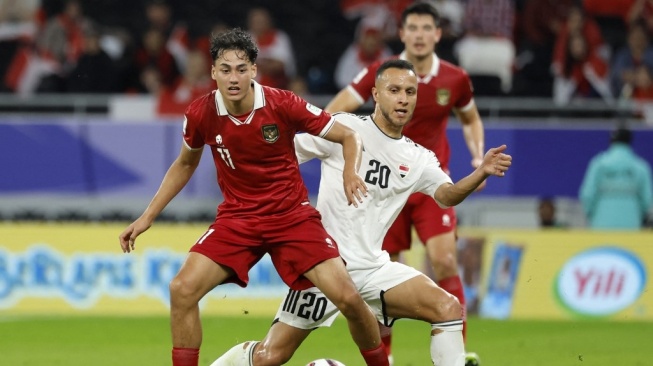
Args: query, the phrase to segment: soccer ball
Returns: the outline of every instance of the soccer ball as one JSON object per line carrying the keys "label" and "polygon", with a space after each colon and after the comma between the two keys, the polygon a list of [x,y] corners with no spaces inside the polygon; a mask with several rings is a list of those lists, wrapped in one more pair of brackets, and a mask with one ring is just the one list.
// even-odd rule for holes
{"label": "soccer ball", "polygon": [[318,359],[308,363],[306,366],[345,366],[344,364],[336,360],[332,359]]}

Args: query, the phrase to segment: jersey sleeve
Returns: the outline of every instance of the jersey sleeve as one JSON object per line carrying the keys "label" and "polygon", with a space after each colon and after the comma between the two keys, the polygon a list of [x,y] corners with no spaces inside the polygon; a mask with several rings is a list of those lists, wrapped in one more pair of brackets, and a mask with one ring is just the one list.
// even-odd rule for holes
{"label": "jersey sleeve", "polygon": [[469,76],[465,71],[461,69],[461,75],[457,85],[459,89],[459,98],[455,102],[455,108],[463,111],[471,107],[473,96],[473,88],[471,80]]}
{"label": "jersey sleeve", "polygon": [[306,101],[293,93],[289,93],[285,104],[287,109],[285,111],[287,119],[295,124],[295,128],[299,131],[322,137],[326,135],[335,122],[335,120],[330,114]]}
{"label": "jersey sleeve", "polygon": [[202,148],[204,144],[204,140],[199,128],[200,123],[200,119],[190,105],[185,112],[182,130],[183,137],[184,143],[187,148],[191,150],[197,150]]}
{"label": "jersey sleeve", "polygon": [[[440,164],[433,152],[427,150],[426,154],[427,154],[425,161],[425,168],[416,188],[417,191],[433,197],[438,188],[442,185],[448,183],[453,183],[450,177],[441,169]],[[447,206],[437,202],[442,208]]]}
{"label": "jersey sleeve", "polygon": [[380,64],[377,62],[365,68],[358,73],[347,88],[361,104],[365,103],[371,96],[373,88],[375,84],[375,77],[376,71]]}
{"label": "jersey sleeve", "polygon": [[296,134],[294,139],[296,155],[300,164],[315,158],[323,160],[329,157],[334,143],[324,139],[305,133]]}

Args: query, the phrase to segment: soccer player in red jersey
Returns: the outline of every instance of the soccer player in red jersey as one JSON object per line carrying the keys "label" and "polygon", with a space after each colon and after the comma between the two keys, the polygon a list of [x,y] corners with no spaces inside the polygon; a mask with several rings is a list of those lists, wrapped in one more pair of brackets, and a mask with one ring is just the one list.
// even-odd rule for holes
{"label": "soccer player in red jersey", "polygon": [[[399,35],[406,49],[396,57],[412,62],[418,74],[418,95],[413,118],[403,129],[404,135],[435,153],[444,171],[449,172],[450,149],[446,136],[446,127],[449,115],[453,110],[463,127],[463,134],[471,156],[471,164],[475,169],[482,161],[484,149],[484,131],[482,122],[474,102],[470,79],[464,70],[438,58],[434,51],[441,34],[438,11],[427,3],[417,2],[407,7],[402,14],[402,24]],[[389,252],[393,260],[398,260],[400,252],[411,247],[411,226],[414,225],[420,239],[425,244],[428,257],[431,262],[438,285],[458,298],[464,310],[465,301],[462,283],[458,273],[456,254],[456,216],[453,208],[442,209],[431,199],[425,195],[413,194],[385,237],[383,248]],[[328,112],[354,112],[370,98],[374,84],[376,71],[383,61],[379,61],[362,70],[346,88],[341,90],[325,108]],[[382,329],[383,337],[388,353],[390,349],[391,334],[389,329]],[[465,321],[462,334],[467,334]]]}
{"label": "soccer player in red jersey", "polygon": [[[263,86],[255,82],[257,49],[249,34],[238,28],[212,38],[210,50],[213,61],[211,75],[218,85],[216,90],[192,102],[186,110],[183,126],[183,147],[163,179],[159,189],[142,215],[118,236],[123,252],[132,252],[137,237],[151,226],[157,216],[188,182],[199,163],[205,145],[211,149],[224,202],[219,205],[216,220],[194,245],[180,270],[170,283],[172,350],[172,366],[197,366],[202,335],[198,301],[217,285],[230,282],[246,287],[249,271],[267,252],[284,282],[293,289],[302,290],[315,285],[340,309],[347,319],[352,337],[360,349],[367,366],[389,365],[382,345],[375,317],[361,297],[348,274],[334,241],[322,227],[320,214],[309,204],[308,193],[300,174],[293,143],[296,132],[303,131],[341,144],[346,157],[343,172],[344,188],[348,203],[357,207],[367,193],[367,187],[357,173],[361,158],[362,146],[360,135],[338,122],[333,117],[290,92]],[[259,359],[255,366],[272,365],[268,360]]]}

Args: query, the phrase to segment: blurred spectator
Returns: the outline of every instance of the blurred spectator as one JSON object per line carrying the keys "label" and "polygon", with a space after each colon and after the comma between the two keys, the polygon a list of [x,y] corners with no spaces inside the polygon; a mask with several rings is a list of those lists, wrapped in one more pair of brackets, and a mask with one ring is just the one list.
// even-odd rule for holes
{"label": "blurred spectator", "polygon": [[611,72],[611,82],[612,90],[615,96],[620,96],[627,99],[633,98],[639,100],[653,100],[653,84],[651,76],[653,69],[653,47],[650,45],[648,36],[643,23],[635,23],[631,27],[628,33],[627,45],[615,55],[612,65]]}
{"label": "blurred spectator", "polygon": [[613,52],[625,45],[628,13],[633,3],[637,0],[583,0],[582,4],[585,11],[590,17],[594,18],[598,25],[609,50]]}
{"label": "blurred spectator", "polygon": [[505,93],[509,92],[512,86],[513,65],[515,57],[515,47],[513,41],[513,31],[515,19],[515,10],[512,0],[468,0],[466,7],[464,22],[465,34],[456,45],[455,50],[461,67],[465,69],[470,75],[490,75],[498,77],[501,81],[501,88]]}
{"label": "blurred spectator", "polygon": [[158,95],[157,108],[158,115],[172,115],[174,116],[183,115],[185,110],[192,101],[208,93],[216,87],[214,82],[210,77],[210,66],[207,64],[205,54],[196,49],[188,53],[186,63],[186,70],[182,76],[172,87],[164,87]]}
{"label": "blurred spectator", "polygon": [[558,221],[556,215],[556,207],[554,199],[550,197],[543,197],[539,199],[538,208],[538,212],[539,224],[540,228],[546,228],[563,227],[567,226]]}
{"label": "blurred spectator", "polygon": [[367,25],[363,19],[356,32],[356,36],[354,41],[345,51],[341,56],[336,67],[334,75],[335,84],[339,88],[345,88],[351,81],[360,71],[374,62],[388,57],[392,55],[392,50],[385,44],[381,30],[373,26]]}
{"label": "blurred spectator", "polygon": [[340,0],[340,7],[345,18],[352,20],[360,19],[365,21],[369,24],[373,23],[375,27],[381,30],[385,41],[398,41],[398,31],[401,24],[401,15],[404,9],[409,5],[415,1],[413,0]]}
{"label": "blurred spectator", "polygon": [[515,65],[515,77],[513,89],[515,95],[529,95],[547,97],[551,97],[553,80],[551,73],[551,63],[555,41],[566,20],[571,6],[578,0],[531,0],[526,2],[520,20],[521,35],[518,46],[518,53]]}
{"label": "blurred spectator", "polygon": [[653,179],[650,165],[635,153],[630,145],[632,137],[631,131],[625,128],[619,128],[611,133],[610,146],[606,151],[600,153],[590,161],[580,188],[579,197],[591,229],[640,229],[645,221],[647,213],[653,202]]}
{"label": "blurred spectator", "polygon": [[[159,72],[163,85],[169,87],[173,86],[180,74],[180,72],[172,55],[168,51],[165,46],[165,35],[155,28],[152,28],[145,32],[142,38],[142,44],[136,51],[134,63],[135,71],[136,75],[140,75],[147,68],[151,66],[155,68]],[[145,90],[143,85],[132,85],[138,91],[142,92]]]}
{"label": "blurred spectator", "polygon": [[104,50],[100,47],[100,33],[97,25],[88,21],[83,28],[83,40],[81,54],[77,61],[75,66],[66,77],[67,91],[74,93],[108,93],[115,92],[116,79],[117,71],[113,61]]}
{"label": "blurred spectator", "polygon": [[[0,0],[0,75],[5,75],[16,54],[21,47],[32,43],[38,30],[37,17],[39,6],[39,0]],[[0,84],[0,92],[12,90],[4,82]]]}
{"label": "blurred spectator", "polygon": [[37,40],[37,50],[39,58],[44,62],[56,65],[56,72],[43,73],[38,81],[37,92],[64,92],[66,87],[65,84],[66,77],[76,64],[82,52],[84,40],[83,33],[83,28],[90,20],[84,16],[80,0],[67,0],[61,13],[56,15],[47,22]]}
{"label": "blurred spectator", "polygon": [[271,16],[268,10],[264,8],[257,7],[249,10],[247,20],[248,30],[252,35],[259,48],[259,52],[257,60],[257,81],[264,85],[278,88],[287,89],[290,81],[296,76],[296,70],[295,59],[290,38],[285,32],[275,27]]}
{"label": "blurred spectator", "polygon": [[579,6],[572,6],[569,10],[568,16],[566,21],[562,26],[555,42],[554,56],[552,66],[554,75],[559,75],[567,62],[569,46],[569,41],[572,34],[581,34],[585,42],[588,54],[597,54],[606,62],[609,58],[599,27],[593,19],[586,16],[583,9]]}
{"label": "blurred spectator", "polygon": [[635,23],[643,22],[645,24],[645,28],[649,36],[653,36],[653,0],[634,0],[632,5],[629,10],[627,14],[627,22],[631,28]]}
{"label": "blurred spectator", "polygon": [[568,104],[573,98],[602,98],[607,102],[612,101],[612,96],[609,85],[608,78],[608,66],[606,62],[594,52],[590,51],[587,42],[582,34],[574,33],[569,36],[566,53],[564,56],[565,61],[560,70],[556,72],[554,82],[554,102],[561,105]]}
{"label": "blurred spectator", "polygon": [[164,86],[161,73],[155,66],[149,65],[142,70],[138,76],[138,82],[139,80],[138,88],[135,92],[147,94],[157,97],[163,92]]}
{"label": "blurred spectator", "polygon": [[146,26],[148,30],[154,29],[158,30],[163,37],[164,46],[168,52],[172,55],[175,61],[177,68],[182,73],[186,66],[187,55],[190,43],[188,31],[186,25],[180,22],[174,22],[173,17],[172,10],[169,3],[165,0],[148,0],[145,6],[145,13],[147,22]]}
{"label": "blurred spectator", "polygon": [[83,44],[83,27],[90,21],[84,15],[82,9],[80,0],[67,0],[61,13],[55,16],[46,23],[42,33],[38,38],[39,49],[50,56],[67,70],[74,66],[82,52]]}
{"label": "blurred spectator", "polygon": [[459,40],[463,33],[463,20],[465,12],[465,4],[460,0],[431,0],[430,2],[437,10],[440,15],[440,26],[442,33],[440,40],[437,45],[437,53],[440,58],[458,65],[458,61],[453,52],[455,43]]}

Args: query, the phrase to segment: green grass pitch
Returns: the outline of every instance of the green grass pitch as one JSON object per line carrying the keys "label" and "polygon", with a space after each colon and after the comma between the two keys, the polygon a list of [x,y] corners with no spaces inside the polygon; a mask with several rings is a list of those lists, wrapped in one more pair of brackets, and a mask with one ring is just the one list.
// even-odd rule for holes
{"label": "green grass pitch", "polygon": [[[64,366],[116,366],[170,365],[170,344],[168,317],[4,317],[0,318],[0,365],[25,366],[59,365]],[[469,322],[468,350],[478,352],[484,366],[612,366],[616,365],[641,366],[653,364],[653,350],[651,346],[653,323],[590,321],[525,321],[521,320],[497,321],[472,318]],[[263,338],[272,318],[243,315],[229,317],[203,316],[204,342],[200,356],[200,365],[208,365],[224,351],[235,344],[246,340]],[[350,366],[363,365],[362,359],[348,333],[345,320],[339,317],[334,327],[315,331],[296,353],[288,365],[301,366],[316,358],[334,358]],[[393,345],[396,366],[426,366],[431,365],[428,350],[430,328],[427,324],[408,320],[396,322]]]}

